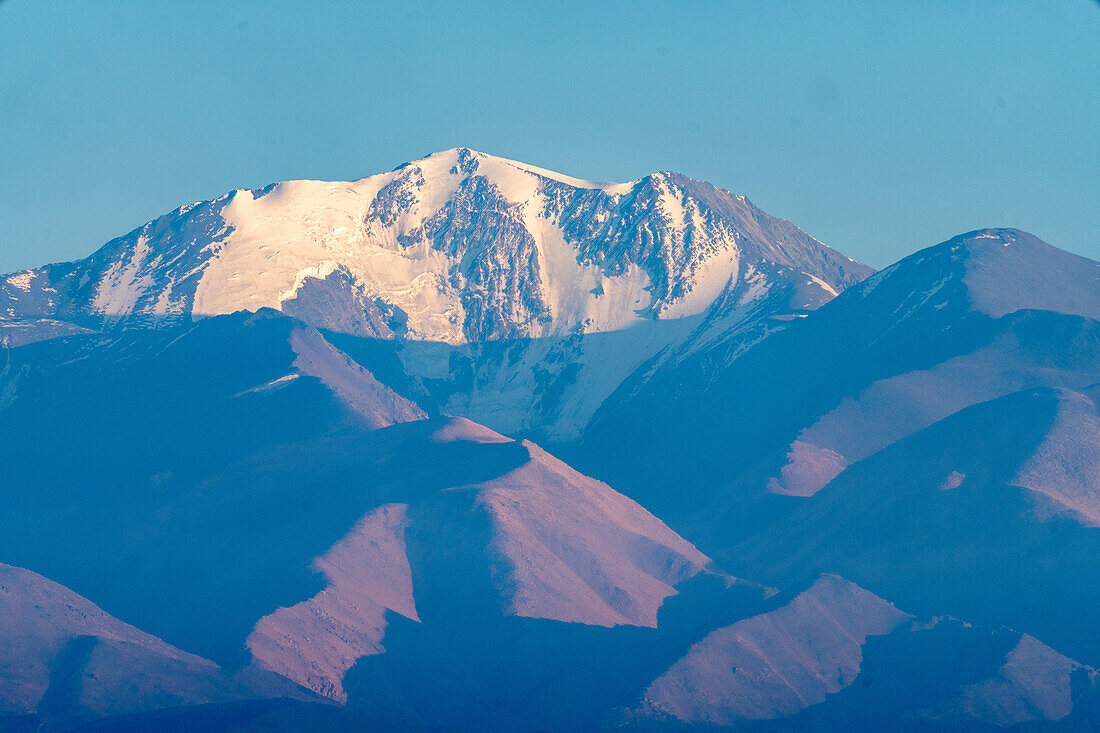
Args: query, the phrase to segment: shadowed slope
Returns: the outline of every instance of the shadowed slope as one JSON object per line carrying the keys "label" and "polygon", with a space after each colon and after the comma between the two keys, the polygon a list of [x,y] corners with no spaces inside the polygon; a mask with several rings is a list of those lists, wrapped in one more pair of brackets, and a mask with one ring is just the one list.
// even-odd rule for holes
{"label": "shadowed slope", "polygon": [[[1098,263],[1062,252],[1016,230],[984,230],[964,235],[911,256],[846,291],[823,307],[772,331],[766,338],[731,350],[722,343],[626,384],[601,408],[580,445],[563,453],[575,465],[622,488],[712,549],[737,539],[710,511],[715,502],[743,501],[743,529],[764,524],[787,503],[761,494],[810,495],[844,467],[964,407],[1022,389],[1041,386],[1081,388],[1100,380],[1100,303],[1096,302]],[[693,476],[696,488],[687,498],[667,490],[683,476]],[[991,273],[1017,273],[1014,281],[997,281]]]}
{"label": "shadowed slope", "polygon": [[1100,662],[1100,636],[1090,618],[1100,599],[1090,579],[1100,577],[1100,532],[1093,517],[1098,485],[1076,486],[1064,476],[1091,476],[1099,445],[1095,388],[1086,393],[1052,390],[1022,392],[970,407],[852,466],[772,527],[723,553],[735,570],[773,583],[786,584],[820,569],[838,573],[921,614],[945,613],[988,625],[1004,624],[1033,635],[1087,664]]}

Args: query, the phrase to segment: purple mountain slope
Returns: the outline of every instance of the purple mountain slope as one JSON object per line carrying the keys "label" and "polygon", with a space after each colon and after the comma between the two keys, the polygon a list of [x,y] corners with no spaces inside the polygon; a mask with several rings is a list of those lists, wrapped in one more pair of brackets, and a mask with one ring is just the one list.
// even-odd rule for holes
{"label": "purple mountain slope", "polygon": [[0,564],[0,730],[231,730],[664,731],[1085,730],[1100,717],[1100,636],[1092,623],[1100,598],[1100,265],[1008,228],[974,231],[912,255],[876,274],[733,194],[671,172],[624,184],[586,181],[458,148],[353,182],[291,181],[183,207],[109,243],[84,260],[0,276]]}
{"label": "purple mountain slope", "polygon": [[1100,386],[1080,391],[1057,389],[1026,390],[967,408],[849,467],[815,495],[802,501],[788,515],[722,554],[736,570],[782,585],[822,569],[836,572],[915,611],[945,613],[984,624],[1007,625],[1030,634],[1088,664],[1100,663],[1100,636],[1088,618],[1100,599],[1093,584],[1081,580],[1100,575],[1100,490]]}
{"label": "purple mountain slope", "polygon": [[[564,452],[573,462],[623,488],[678,524],[698,511],[703,522],[715,496],[757,503],[738,510],[747,517],[759,509],[761,522],[792,502],[783,497],[811,496],[847,466],[967,406],[1030,387],[1083,388],[1100,380],[1100,264],[1056,249],[1015,230],[986,230],[964,235],[911,256],[845,292],[825,306],[749,344],[729,340],[629,381],[603,406],[579,445]],[[666,505],[664,487],[684,474],[695,477],[694,505],[678,497]]]}

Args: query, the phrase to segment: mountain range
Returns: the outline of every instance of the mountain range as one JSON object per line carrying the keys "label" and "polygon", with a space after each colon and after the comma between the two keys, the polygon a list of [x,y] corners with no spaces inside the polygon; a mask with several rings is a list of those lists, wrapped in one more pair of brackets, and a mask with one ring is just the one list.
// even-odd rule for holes
{"label": "mountain range", "polygon": [[1100,635],[1093,624],[1100,543],[1100,266],[1015,229],[980,229],[920,251],[877,273],[736,195],[673,172],[624,183],[593,183],[460,147],[353,182],[288,181],[182,207],[106,244],[88,258],[0,276],[0,709],[0,730],[436,730],[443,731],[704,730],[1091,730],[1100,719]]}

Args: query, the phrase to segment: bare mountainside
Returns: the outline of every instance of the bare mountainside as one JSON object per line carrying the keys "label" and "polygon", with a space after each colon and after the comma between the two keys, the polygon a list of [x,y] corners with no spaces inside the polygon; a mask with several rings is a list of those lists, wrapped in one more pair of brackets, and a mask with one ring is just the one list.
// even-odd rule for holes
{"label": "bare mountainside", "polygon": [[[798,497],[812,496],[848,466],[963,408],[1024,389],[1040,387],[1082,389],[1100,381],[1100,263],[1059,250],[1029,234],[1008,228],[975,231],[917,252],[847,290],[827,304],[756,341],[726,337],[679,359],[657,360],[625,382],[602,406],[576,447],[565,455],[575,464],[630,493],[672,522],[695,515],[719,545],[753,516],[765,521]],[[664,487],[681,475],[693,475],[698,489],[688,497],[670,495]],[[729,506],[729,512],[715,512],[715,505]]]}
{"label": "bare mountainside", "polygon": [[584,181],[460,148],[351,183],[287,182],[182,208],[110,243],[85,260],[0,277],[0,701],[0,730],[635,731],[1088,731],[1100,720],[1100,637],[1094,623],[1100,568],[1100,266],[1014,229],[979,229],[916,253],[875,274],[727,191],[669,172],[618,185]]}

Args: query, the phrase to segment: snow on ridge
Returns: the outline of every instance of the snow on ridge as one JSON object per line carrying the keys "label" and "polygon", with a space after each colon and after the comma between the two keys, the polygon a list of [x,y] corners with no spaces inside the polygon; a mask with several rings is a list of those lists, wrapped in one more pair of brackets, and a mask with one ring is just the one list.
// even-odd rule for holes
{"label": "snow on ridge", "polygon": [[[964,245],[964,281],[974,309],[995,318],[1024,309],[1048,310],[1100,320],[1100,262],[1058,249],[1027,233],[1012,229],[992,229],[960,236],[952,240]],[[986,239],[992,242],[977,241]]]}
{"label": "snow on ridge", "polygon": [[524,211],[524,225],[533,238],[537,252],[541,296],[548,306],[557,332],[566,333],[579,326],[582,333],[590,333],[622,330],[645,320],[637,313],[653,305],[649,277],[637,264],[631,264],[622,275],[609,275],[597,264],[580,262],[576,249],[567,242],[557,221],[545,215],[545,198],[540,194],[532,191],[532,198]]}
{"label": "snow on ridge", "polygon": [[[894,283],[895,295],[909,296],[906,301],[911,307],[902,318],[908,317],[930,302],[945,286],[952,285],[953,292],[965,291],[965,301],[973,311],[997,318],[1025,309],[1043,310],[1100,319],[1100,262],[1059,249],[1026,232],[1014,229],[984,229],[962,234],[908,256],[866,279],[852,291],[858,297],[867,297],[885,283]],[[942,309],[943,303],[931,305]]]}
{"label": "snow on ridge", "polygon": [[[209,202],[180,208],[109,244],[111,250],[81,263],[81,286],[89,276],[95,287],[85,307],[98,315],[127,316],[138,312],[153,326],[160,316],[205,316],[272,307],[294,298],[306,280],[323,278],[340,268],[371,297],[407,314],[405,338],[460,344],[506,334],[522,337],[546,335],[539,303],[550,310],[551,332],[616,330],[633,324],[646,314],[672,318],[701,313],[729,278],[736,275],[738,239],[702,213],[689,187],[674,174],[655,174],[644,180],[661,191],[655,210],[631,199],[624,217],[651,217],[640,224],[649,234],[630,231],[630,221],[607,221],[621,195],[638,188],[640,181],[617,184],[586,181],[460,147],[415,160],[393,171],[350,181],[289,180],[258,190],[237,190]],[[600,253],[583,253],[540,194],[550,182],[559,187],[553,194],[579,200],[590,194],[603,198],[591,216],[608,224],[599,247],[616,247],[622,237],[643,237],[638,243],[626,242],[607,269]],[[490,256],[519,273],[508,297],[477,301],[500,267],[487,265]],[[437,219],[467,217],[453,243],[442,243],[448,224]],[[523,272],[528,251],[524,238],[535,240],[540,267]]]}
{"label": "snow on ridge", "polygon": [[[792,225],[764,217],[743,200],[677,174],[655,174],[629,184],[598,184],[462,148],[456,148],[413,161],[393,171],[351,181],[287,181],[256,190],[240,190],[160,218],[115,241],[75,267],[53,312],[63,307],[76,323],[84,316],[96,327],[116,320],[147,327],[245,310],[283,309],[313,325],[338,331],[368,321],[378,327],[368,335],[426,346],[401,349],[400,359],[410,376],[449,380],[460,362],[474,361],[476,397],[456,391],[447,409],[508,432],[546,429],[547,437],[575,436],[622,381],[662,350],[679,347],[723,293],[749,276],[753,263],[771,258],[792,259],[816,278],[833,283],[848,270]],[[481,343],[513,341],[506,363],[492,360],[493,348],[479,349]],[[744,289],[746,296],[768,292],[766,286]]]}
{"label": "snow on ridge", "polygon": [[302,374],[296,372],[284,375],[257,386],[242,391],[233,396],[238,397],[249,394],[261,394],[273,392],[288,386]]}
{"label": "snow on ridge", "polygon": [[812,281],[814,283],[818,285],[829,294],[834,297],[839,295],[838,291],[830,285],[821,279],[811,274],[807,273],[807,275]]}
{"label": "snow on ridge", "polygon": [[9,285],[24,292],[29,292],[33,281],[37,274],[36,270],[31,269],[10,274],[5,278],[5,282]]}
{"label": "snow on ridge", "polygon": [[457,156],[462,150],[481,160],[497,166],[509,166],[539,177],[556,181],[576,188],[600,190],[612,195],[622,195],[629,192],[638,182],[638,180],[620,183],[614,182],[598,182],[581,179],[540,167],[518,161],[473,150],[459,147],[440,152],[427,156],[420,160],[426,160],[439,156]]}
{"label": "snow on ridge", "polygon": [[[661,317],[671,319],[687,317],[704,312],[728,288],[742,278],[748,281],[753,271],[751,264],[742,268],[741,252],[735,247],[727,247],[706,260],[702,264],[691,277],[691,289],[683,296],[665,305],[660,312]],[[763,295],[763,290],[757,290],[756,295]]]}
{"label": "snow on ridge", "polygon": [[150,251],[148,236],[139,235],[132,251],[127,258],[114,260],[98,284],[92,306],[98,312],[112,316],[122,316],[131,314],[140,297],[155,284],[152,275],[144,266]]}

